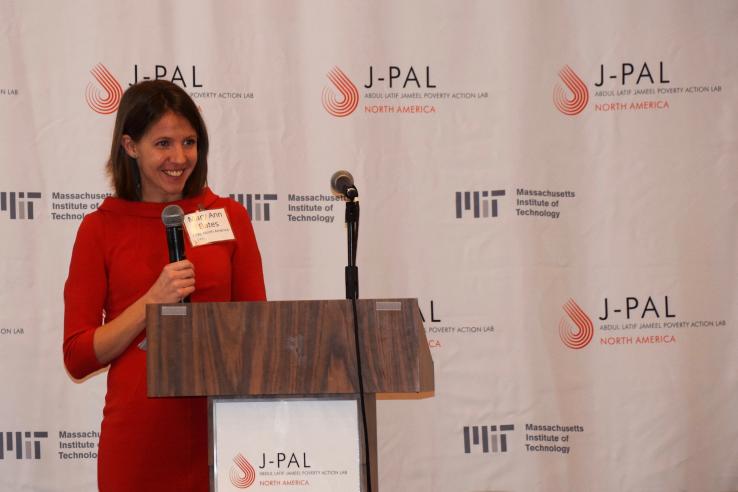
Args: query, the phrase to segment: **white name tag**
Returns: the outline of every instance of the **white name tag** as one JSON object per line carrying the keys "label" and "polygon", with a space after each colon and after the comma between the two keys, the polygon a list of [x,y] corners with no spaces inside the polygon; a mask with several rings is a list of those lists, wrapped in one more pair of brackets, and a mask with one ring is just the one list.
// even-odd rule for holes
{"label": "white name tag", "polygon": [[184,220],[184,224],[190,240],[191,245],[195,247],[213,243],[235,239],[229,220],[224,208],[219,209],[200,211],[185,215]]}

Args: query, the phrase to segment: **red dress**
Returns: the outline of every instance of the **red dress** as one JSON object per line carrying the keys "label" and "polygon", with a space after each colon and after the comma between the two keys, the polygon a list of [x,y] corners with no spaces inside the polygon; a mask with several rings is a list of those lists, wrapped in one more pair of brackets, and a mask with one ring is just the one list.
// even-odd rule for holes
{"label": "red dress", "polygon": [[[208,468],[207,409],[205,398],[147,398],[146,393],[146,353],[137,347],[146,335],[143,331],[126,350],[110,364],[98,457],[98,483],[100,491],[207,491],[209,487]],[[97,211],[86,216],[78,231],[65,287],[64,360],[69,373],[76,378],[82,378],[103,367],[97,360],[93,348],[93,334],[104,318],[112,320],[150,288],[168,262],[168,252],[161,212],[167,204],[128,201],[115,198],[106,198]],[[260,255],[250,221],[244,208],[233,200],[220,198],[206,188],[200,196],[175,202],[187,213],[200,209],[226,208],[236,240],[191,248],[186,244],[186,256],[195,265],[196,290],[191,296],[191,302],[264,300],[265,292]]]}

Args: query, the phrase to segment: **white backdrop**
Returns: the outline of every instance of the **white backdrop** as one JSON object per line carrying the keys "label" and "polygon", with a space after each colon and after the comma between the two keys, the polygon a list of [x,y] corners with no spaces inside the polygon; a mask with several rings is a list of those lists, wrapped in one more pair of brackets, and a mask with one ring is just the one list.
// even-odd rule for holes
{"label": "white backdrop", "polygon": [[104,374],[73,382],[62,365],[62,289],[78,221],[110,191],[104,171],[120,89],[141,78],[165,78],[184,86],[201,107],[211,135],[210,184],[216,193],[249,201],[263,258],[269,299],[342,298],[345,249],[342,203],[329,200],[328,179],[334,170],[348,168],[357,179],[362,207],[359,260],[362,297],[419,297],[436,370],[436,396],[416,401],[379,401],[381,491],[738,491],[737,191],[738,187],[738,3],[731,0],[634,2],[430,1],[201,2],[0,1],[0,7],[0,215],[3,294],[0,298],[0,436],[0,490],[74,491],[95,490],[95,455],[104,391]]}

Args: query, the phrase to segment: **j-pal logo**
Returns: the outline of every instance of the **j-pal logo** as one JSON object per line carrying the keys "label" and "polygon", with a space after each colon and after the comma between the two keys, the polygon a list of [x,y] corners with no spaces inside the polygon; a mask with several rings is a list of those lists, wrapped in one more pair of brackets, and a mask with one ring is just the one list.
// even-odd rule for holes
{"label": "j-pal logo", "polygon": [[123,91],[121,84],[104,65],[100,63],[95,66],[90,72],[97,83],[89,82],[87,86],[85,95],[87,103],[92,110],[100,114],[107,115],[115,112],[119,105]]}
{"label": "j-pal logo", "polygon": [[239,452],[233,459],[234,464],[229,471],[229,478],[231,482],[236,488],[245,489],[249,487],[254,483],[256,475],[255,470],[245,457]]}
{"label": "j-pal logo", "polygon": [[25,459],[41,459],[41,439],[48,438],[48,432],[33,432],[27,431],[25,432],[0,432],[0,460],[13,457],[18,460]]}
{"label": "j-pal logo", "polygon": [[[651,97],[682,92],[683,88],[668,87],[672,82],[667,76],[663,60],[657,64],[645,62],[625,62],[614,64],[600,64],[591,92],[581,77],[567,64],[559,72],[559,80],[554,84],[553,99],[554,105],[563,114],[573,116],[580,114],[586,107],[591,98],[612,98]],[[626,101],[608,99],[594,105],[595,111],[609,111],[615,109],[667,109],[669,105],[667,99]],[[720,90],[718,85],[715,90]]]}
{"label": "j-pal logo", "polygon": [[[655,301],[650,295],[644,303],[637,297],[625,297],[625,302],[624,307],[627,319],[629,320],[633,317],[638,316],[643,319],[650,315],[653,318],[661,318],[663,312],[664,318],[675,318],[677,315],[670,311],[669,296],[664,296],[663,304],[659,304],[658,297]],[[604,310],[603,315],[597,317],[598,319],[604,321],[608,320],[610,316],[610,305],[607,297],[604,300]],[[623,310],[622,304],[618,304],[615,300],[615,306],[621,306],[612,308],[612,313],[621,313]],[[661,306],[661,313],[659,312],[659,306]],[[643,305],[642,309],[639,307]]]}
{"label": "j-pal logo", "polygon": [[[599,80],[594,85],[599,88],[605,86],[608,80],[615,80],[615,85],[624,86],[632,84],[637,85],[641,84],[662,85],[670,84],[672,82],[666,76],[663,61],[659,61],[658,70],[650,68],[647,62],[637,65],[628,62],[620,64],[618,68],[613,72],[608,65],[607,69],[604,64],[600,64],[599,75]],[[636,66],[639,66],[638,74],[635,75]],[[655,79],[654,73],[658,75],[658,83]],[[633,77],[635,77],[635,81],[633,83]],[[610,95],[616,95],[612,92]]]}
{"label": "j-pal logo", "polygon": [[569,299],[563,306],[565,314],[560,320],[559,325],[559,335],[563,343],[568,347],[572,349],[580,349],[586,347],[591,341],[594,333],[593,322],[589,317],[573,299]]}
{"label": "j-pal logo", "polygon": [[[123,92],[121,84],[105,65],[100,63],[93,67],[90,72],[95,80],[95,82],[90,81],[86,88],[85,96],[87,103],[92,110],[100,114],[107,115],[117,111]],[[128,83],[129,86],[148,80],[166,80],[179,85],[184,88],[202,88],[203,84],[199,82],[196,65],[192,65],[190,70],[176,65],[172,68],[162,64],[153,65],[153,71],[148,71],[136,64],[133,67],[133,81]]]}
{"label": "j-pal logo", "polygon": [[344,117],[349,115],[355,111],[358,105],[359,99],[359,93],[357,88],[344,72],[337,67],[335,67],[328,72],[327,77],[334,88],[324,87],[322,94],[322,102],[323,106],[328,113],[337,117]]}
{"label": "j-pal logo", "polygon": [[589,92],[586,85],[578,75],[566,64],[559,72],[560,83],[555,83],[553,94],[553,101],[556,108],[562,113],[566,115],[573,116],[582,112],[585,108],[589,100]]}

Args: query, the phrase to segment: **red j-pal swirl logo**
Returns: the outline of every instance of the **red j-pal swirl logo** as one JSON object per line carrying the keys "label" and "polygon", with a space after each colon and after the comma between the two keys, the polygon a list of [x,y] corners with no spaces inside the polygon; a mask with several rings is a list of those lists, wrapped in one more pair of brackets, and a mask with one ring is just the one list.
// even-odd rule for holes
{"label": "red j-pal swirl logo", "polygon": [[585,83],[582,80],[567,64],[559,72],[559,77],[565,88],[559,83],[555,83],[553,94],[553,101],[556,108],[562,113],[566,115],[573,116],[582,112],[587,105],[589,98],[589,93]]}
{"label": "red j-pal swirl logo", "polygon": [[574,349],[582,349],[590,343],[593,337],[594,330],[592,321],[584,311],[573,299],[569,299],[562,307],[566,315],[562,317],[559,323],[559,335],[563,343],[568,347]]}
{"label": "red j-pal swirl logo", "polygon": [[254,469],[245,457],[239,452],[233,459],[234,463],[229,472],[229,477],[231,482],[236,488],[245,489],[249,487],[254,483],[256,474]]}
{"label": "red j-pal swirl logo", "polygon": [[354,112],[358,105],[359,99],[359,93],[357,88],[344,72],[337,67],[334,67],[328,72],[327,77],[332,84],[334,88],[324,87],[322,94],[322,103],[327,112],[336,117],[344,117],[349,115]]}
{"label": "red j-pal swirl logo", "polygon": [[90,72],[96,80],[96,83],[90,82],[87,84],[85,95],[86,101],[90,108],[97,113],[105,115],[113,113],[117,110],[122,96],[123,90],[120,84],[106,67],[101,63],[94,66]]}

